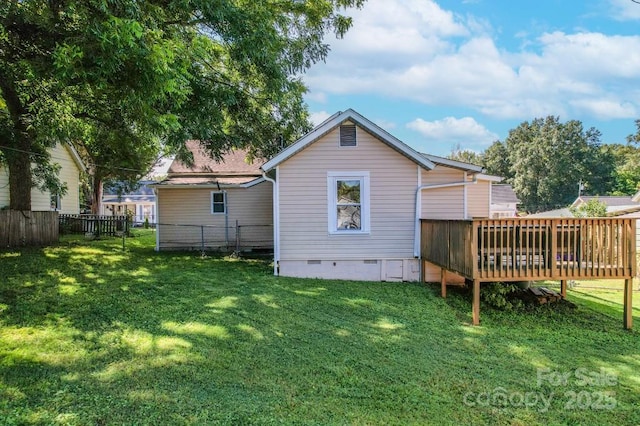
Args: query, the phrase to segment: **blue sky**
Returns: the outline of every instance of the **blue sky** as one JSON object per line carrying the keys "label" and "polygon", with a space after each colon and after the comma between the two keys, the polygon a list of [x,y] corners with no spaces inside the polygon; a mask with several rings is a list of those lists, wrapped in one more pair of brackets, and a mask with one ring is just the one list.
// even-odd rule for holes
{"label": "blue sky", "polygon": [[327,38],[332,48],[326,62],[314,65],[303,78],[310,90],[305,99],[316,124],[335,112],[353,108],[414,148],[435,155],[447,155],[455,146],[481,152],[497,139],[504,140],[510,131],[522,122],[549,115],[559,116],[562,121],[580,120],[586,128],[594,127],[601,131],[603,143],[625,143],[626,136],[636,132],[635,120],[640,118],[640,5],[628,0],[456,0],[368,0],[363,9],[347,11],[355,23],[343,39]]}

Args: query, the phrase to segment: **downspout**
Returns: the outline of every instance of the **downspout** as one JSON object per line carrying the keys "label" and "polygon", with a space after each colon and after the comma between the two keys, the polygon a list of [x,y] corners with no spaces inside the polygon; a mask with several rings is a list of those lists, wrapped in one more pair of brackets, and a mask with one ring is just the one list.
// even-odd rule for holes
{"label": "downspout", "polygon": [[155,224],[156,238],[156,244],[155,251],[158,252],[160,251],[160,224],[158,204],[159,204],[159,192],[157,187],[154,187],[153,189],[155,196],[155,218],[156,226]]}
{"label": "downspout", "polygon": [[[272,183],[273,187],[273,229],[274,237],[273,235],[274,249],[274,275],[278,277],[279,273],[280,247],[279,240],[280,233],[279,232],[279,190],[277,181],[267,176],[266,172],[264,170],[262,174],[264,179]],[[276,167],[276,180],[278,176],[278,170]]]}
{"label": "downspout", "polygon": [[[469,185],[477,183],[477,174],[474,174],[472,180],[439,184],[429,184],[421,185],[416,188],[415,199],[415,214],[414,237],[414,258],[420,258],[420,224],[421,202],[421,191],[426,190],[438,189],[442,188],[462,186],[465,187]],[[464,199],[464,214],[466,219],[467,211],[467,194],[465,190],[463,195]]]}

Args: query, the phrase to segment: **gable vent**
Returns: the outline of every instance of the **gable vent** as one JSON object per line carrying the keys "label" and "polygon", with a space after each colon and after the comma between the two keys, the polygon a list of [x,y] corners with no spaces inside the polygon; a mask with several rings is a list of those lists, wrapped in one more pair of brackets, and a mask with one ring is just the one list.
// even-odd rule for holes
{"label": "gable vent", "polygon": [[340,125],[340,147],[353,147],[357,146],[356,135],[356,125]]}

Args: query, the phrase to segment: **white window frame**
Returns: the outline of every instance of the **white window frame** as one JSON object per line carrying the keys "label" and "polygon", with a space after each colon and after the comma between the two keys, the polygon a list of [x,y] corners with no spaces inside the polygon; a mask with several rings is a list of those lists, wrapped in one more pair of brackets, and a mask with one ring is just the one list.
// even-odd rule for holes
{"label": "white window frame", "polygon": [[[227,192],[225,191],[211,191],[211,198],[210,202],[211,214],[214,215],[222,215],[227,214],[228,205],[227,202]],[[224,210],[222,212],[218,212],[214,211],[214,195],[217,194],[222,194],[223,196],[223,206]]]}
{"label": "white window frame", "polygon": [[[370,234],[370,176],[368,171],[329,171],[327,174],[327,192],[328,232],[332,235],[347,235]],[[360,180],[361,229],[338,229],[337,216],[337,182],[340,180]]]}

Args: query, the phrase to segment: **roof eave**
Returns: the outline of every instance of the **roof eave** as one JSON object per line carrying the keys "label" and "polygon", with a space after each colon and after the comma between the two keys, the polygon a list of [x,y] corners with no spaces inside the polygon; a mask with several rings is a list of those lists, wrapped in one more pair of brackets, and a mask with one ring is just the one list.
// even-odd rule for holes
{"label": "roof eave", "polygon": [[331,131],[345,121],[352,121],[374,136],[380,139],[397,151],[424,168],[430,170],[435,169],[435,164],[431,161],[374,123],[364,117],[352,109],[349,109],[341,113],[338,113],[326,120],[310,132],[298,140],[262,165],[261,169],[267,172],[273,169],[280,164],[299,152]]}

